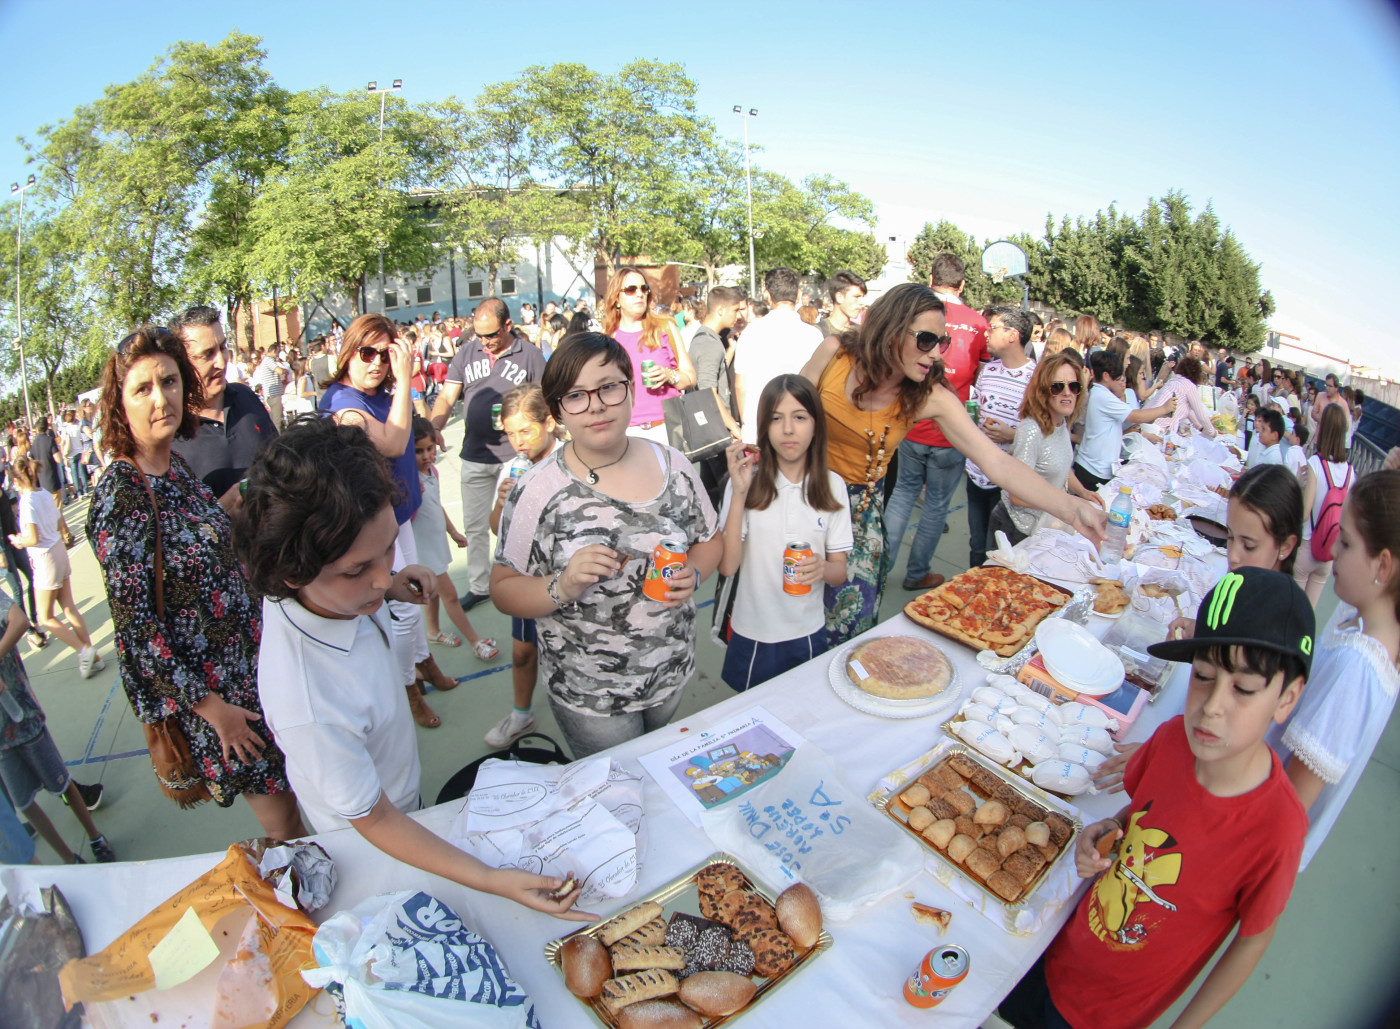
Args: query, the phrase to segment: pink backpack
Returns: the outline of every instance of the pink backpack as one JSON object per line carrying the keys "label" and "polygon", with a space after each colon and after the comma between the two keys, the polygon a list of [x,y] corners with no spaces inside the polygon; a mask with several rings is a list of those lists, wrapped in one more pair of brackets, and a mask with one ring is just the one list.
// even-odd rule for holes
{"label": "pink backpack", "polygon": [[1333,560],[1334,545],[1339,532],[1342,506],[1348,492],[1352,477],[1352,469],[1348,466],[1346,477],[1342,484],[1334,484],[1331,478],[1328,460],[1319,460],[1328,486],[1323,498],[1320,516],[1313,522],[1310,542],[1312,555],[1315,561],[1326,562]]}

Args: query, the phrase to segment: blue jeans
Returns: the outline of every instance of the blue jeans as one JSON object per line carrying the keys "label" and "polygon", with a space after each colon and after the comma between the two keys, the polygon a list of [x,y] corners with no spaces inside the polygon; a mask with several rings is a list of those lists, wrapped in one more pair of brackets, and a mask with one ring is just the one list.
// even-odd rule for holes
{"label": "blue jeans", "polygon": [[927,574],[945,523],[950,502],[964,473],[965,459],[956,449],[915,443],[905,439],[898,448],[899,467],[896,487],[885,510],[887,552],[891,569],[920,490],[924,490],[923,510],[907,562],[906,581],[919,580]]}
{"label": "blue jeans", "polygon": [[88,491],[88,481],[86,469],[81,460],[81,456],[74,455],[68,458],[67,463],[71,483],[74,487],[77,494],[82,495]]}

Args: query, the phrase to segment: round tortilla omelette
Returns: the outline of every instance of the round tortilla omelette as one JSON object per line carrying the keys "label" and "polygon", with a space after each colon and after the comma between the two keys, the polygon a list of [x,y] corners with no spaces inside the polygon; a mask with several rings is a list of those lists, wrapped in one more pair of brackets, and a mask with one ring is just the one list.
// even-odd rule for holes
{"label": "round tortilla omelette", "polygon": [[941,649],[922,639],[904,636],[891,636],[867,641],[854,648],[847,658],[846,669],[849,680],[869,695],[892,700],[910,700],[925,699],[941,693],[951,682],[953,671],[949,659]]}

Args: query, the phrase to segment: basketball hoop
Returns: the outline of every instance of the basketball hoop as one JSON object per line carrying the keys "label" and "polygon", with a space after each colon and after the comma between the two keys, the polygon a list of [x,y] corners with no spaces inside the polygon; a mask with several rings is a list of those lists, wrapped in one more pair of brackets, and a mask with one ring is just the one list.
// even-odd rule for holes
{"label": "basketball hoop", "polygon": [[988,269],[992,279],[995,284],[1001,284],[1009,270],[1006,265],[998,265]]}

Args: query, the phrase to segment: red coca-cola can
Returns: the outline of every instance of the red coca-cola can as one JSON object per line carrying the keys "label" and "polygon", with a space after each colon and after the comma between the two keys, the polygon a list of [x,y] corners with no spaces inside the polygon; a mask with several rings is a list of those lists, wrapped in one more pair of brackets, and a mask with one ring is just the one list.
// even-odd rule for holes
{"label": "red coca-cola can", "polygon": [[915,971],[904,984],[904,996],[907,1002],[918,1008],[931,1008],[939,1005],[956,986],[965,979],[970,969],[970,958],[965,949],[951,944],[938,947],[926,954]]}

